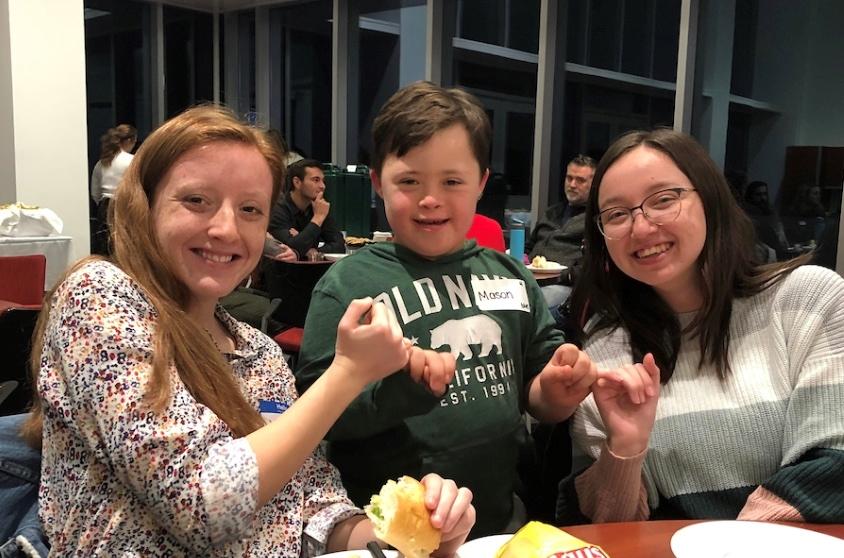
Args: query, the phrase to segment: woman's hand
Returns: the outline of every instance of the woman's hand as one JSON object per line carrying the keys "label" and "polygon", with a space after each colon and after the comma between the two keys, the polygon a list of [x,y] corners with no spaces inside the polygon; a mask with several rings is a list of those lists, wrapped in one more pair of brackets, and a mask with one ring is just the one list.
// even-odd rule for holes
{"label": "woman's hand", "polygon": [[453,379],[456,365],[455,357],[449,352],[437,352],[433,350],[419,348],[415,346],[411,348],[408,364],[408,370],[412,379],[418,383],[423,384],[434,394],[438,396],[444,395],[448,386]]}
{"label": "woman's hand", "polygon": [[372,298],[353,300],[340,320],[335,350],[334,364],[364,381],[364,385],[382,378],[404,368],[408,362],[410,351],[410,342],[405,338],[396,318],[386,305],[374,302]]}
{"label": "woman's hand", "polygon": [[295,262],[298,260],[298,256],[296,252],[291,248],[285,244],[279,242],[279,251],[276,255],[272,257],[273,260],[287,262]]}
{"label": "woman's hand", "polygon": [[652,354],[648,353],[641,364],[632,364],[610,371],[602,371],[598,373],[598,378],[592,389],[597,406],[607,431],[607,444],[611,452],[620,457],[629,457],[639,454],[647,448],[648,440],[654,424],[660,388],[660,373]]}
{"label": "woman's hand", "polygon": [[445,479],[431,472],[420,481],[426,487],[425,505],[431,512],[431,525],[441,530],[441,544],[433,556],[439,558],[445,558],[453,556],[456,551],[465,541],[475,522],[475,510],[471,503],[472,499],[472,492],[467,488],[458,488],[453,480]]}

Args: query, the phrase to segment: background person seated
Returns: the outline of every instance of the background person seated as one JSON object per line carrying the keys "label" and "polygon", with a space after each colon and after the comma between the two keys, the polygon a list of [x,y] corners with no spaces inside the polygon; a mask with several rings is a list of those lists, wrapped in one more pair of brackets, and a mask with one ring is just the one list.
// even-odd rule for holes
{"label": "background person seated", "polygon": [[330,213],[330,203],[324,198],[325,184],[320,162],[312,159],[305,159],[289,165],[285,196],[273,208],[268,232],[276,239],[293,249],[299,256],[300,260],[313,259],[313,253],[339,253],[345,251],[345,243],[342,235]]}
{"label": "background person seated", "polygon": [[[220,304],[238,321],[244,322],[272,336],[284,326],[269,315],[272,309],[272,301],[263,278],[263,266],[259,263],[250,275],[233,292],[221,299]],[[297,255],[292,249],[275,239],[267,232],[263,253],[263,259],[286,262],[292,262],[297,260]]]}
{"label": "background person seated", "polygon": [[780,218],[773,209],[769,200],[768,183],[761,181],[752,181],[746,187],[741,205],[745,212],[752,220],[758,241],[771,248],[776,252],[777,259],[785,259],[788,255],[789,244]]}
{"label": "background person seated", "polygon": [[819,186],[812,184],[801,184],[793,200],[787,207],[783,209],[784,221],[788,237],[794,243],[808,244],[814,246],[823,235],[827,213],[821,201],[821,191]]}
{"label": "background person seated", "polygon": [[[584,211],[591,187],[596,165],[595,159],[581,154],[572,159],[567,165],[563,191],[565,196],[563,201],[548,208],[533,230],[526,246],[530,259],[540,255],[551,261],[554,261],[571,269],[578,265],[582,257],[582,247],[585,222]],[[556,308],[568,298],[573,280],[570,271],[560,275],[560,284],[543,286],[542,291],[549,308]]]}

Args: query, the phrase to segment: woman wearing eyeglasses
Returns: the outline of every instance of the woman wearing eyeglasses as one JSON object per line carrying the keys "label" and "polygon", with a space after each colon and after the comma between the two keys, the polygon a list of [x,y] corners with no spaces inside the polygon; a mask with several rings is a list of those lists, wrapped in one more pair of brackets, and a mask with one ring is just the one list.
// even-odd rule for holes
{"label": "woman wearing eyeglasses", "polygon": [[[650,518],[727,518],[821,522],[844,522],[844,279],[828,269],[805,265],[808,257],[764,266],[754,261],[752,224],[737,205],[718,167],[694,138],[662,128],[652,132],[632,132],[616,140],[599,163],[586,210],[586,251],[581,288],[575,290],[572,315],[579,318],[584,349],[604,373],[572,419],[572,439],[595,462],[561,482],[557,518],[560,523],[644,520]],[[639,389],[621,389],[620,376]]]}

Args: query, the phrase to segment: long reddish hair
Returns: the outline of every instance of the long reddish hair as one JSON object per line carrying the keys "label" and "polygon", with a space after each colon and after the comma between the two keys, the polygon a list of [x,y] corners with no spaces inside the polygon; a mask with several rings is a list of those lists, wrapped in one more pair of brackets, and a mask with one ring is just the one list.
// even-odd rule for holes
{"label": "long reddish hair", "polygon": [[[163,411],[171,398],[170,371],[173,366],[180,379],[195,399],[209,408],[226,423],[237,436],[243,436],[264,425],[264,421],[242,394],[229,366],[204,330],[193,322],[184,311],[190,291],[174,274],[157,241],[150,209],[157,190],[168,169],[186,152],[201,145],[220,141],[240,143],[255,147],[262,154],[273,176],[272,204],[277,199],[285,171],[285,155],[264,133],[241,122],[227,109],[210,104],[189,109],[165,123],[149,136],[133,159],[109,207],[109,221],[113,251],[112,261],[140,285],[152,303],[158,315],[156,326],[152,373],[144,398],[153,411]],[[36,326],[30,363],[33,377],[33,385],[37,385],[44,335],[51,307],[52,291],[47,298]],[[40,443],[43,414],[37,393],[31,415],[22,433],[34,444]],[[57,286],[72,272],[97,257],[83,259],[71,268]]]}

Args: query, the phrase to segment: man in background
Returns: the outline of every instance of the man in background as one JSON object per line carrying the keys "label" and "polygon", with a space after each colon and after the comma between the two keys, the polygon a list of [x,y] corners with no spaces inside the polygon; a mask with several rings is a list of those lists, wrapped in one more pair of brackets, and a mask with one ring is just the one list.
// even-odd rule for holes
{"label": "man in background", "polygon": [[312,159],[304,159],[289,165],[285,194],[276,204],[273,209],[268,231],[274,238],[293,249],[297,253],[300,260],[316,260],[323,253],[341,253],[345,251],[345,243],[342,235],[330,213],[330,202],[324,198],[325,184],[320,162]]}
{"label": "man in background", "polygon": [[543,286],[542,290],[549,307],[555,308],[568,298],[574,280],[573,271],[582,258],[582,247],[585,224],[585,205],[589,195],[597,162],[589,156],[579,154],[568,163],[564,182],[564,200],[548,208],[533,230],[526,246],[530,258],[541,256],[567,267],[561,274],[559,284]]}

